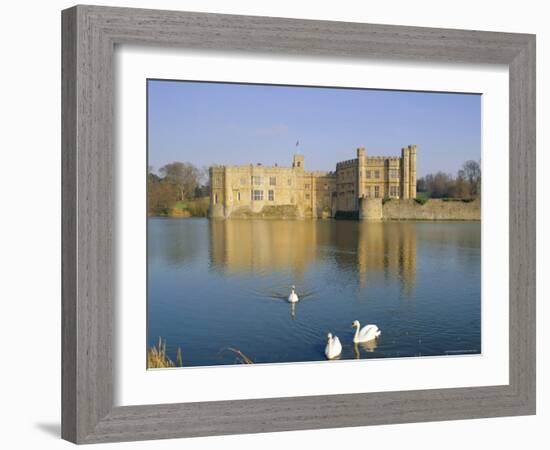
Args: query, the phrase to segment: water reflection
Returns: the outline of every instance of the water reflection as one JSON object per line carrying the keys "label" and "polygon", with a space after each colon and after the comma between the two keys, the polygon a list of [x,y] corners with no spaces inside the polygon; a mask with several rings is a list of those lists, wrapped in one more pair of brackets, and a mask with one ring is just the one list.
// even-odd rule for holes
{"label": "water reflection", "polygon": [[361,359],[361,350],[366,353],[371,353],[375,352],[378,346],[378,342],[377,340],[373,340],[371,341],[360,343],[355,343],[353,344],[355,357],[357,359]]}
{"label": "water reflection", "polygon": [[[369,277],[394,277],[399,280],[402,291],[409,296],[414,290],[416,271],[416,227],[414,223],[378,223],[343,221],[276,221],[214,220],[209,222],[210,267],[228,273],[254,274],[258,276],[270,275],[274,272],[291,271],[292,281],[299,284],[308,268],[323,262],[333,262],[344,272],[353,274],[360,289],[368,287]],[[308,294],[302,291],[300,295],[301,299],[307,298]],[[277,293],[276,297],[283,298],[289,293],[282,294]]]}
{"label": "water reflection", "polygon": [[[167,341],[168,352],[173,355],[181,346],[184,366],[203,366],[235,363],[235,353],[220,351],[226,348],[238,349],[257,363],[324,360],[325,337],[329,330],[339,337],[343,346],[342,358],[378,358],[429,355],[467,354],[480,353],[481,236],[479,223],[407,222],[374,223],[345,221],[261,221],[150,218],[148,222],[148,346],[156,345],[160,336]],[[350,320],[378,324],[383,333],[379,341],[354,346]],[[301,300],[292,306],[287,300],[293,283]]]}

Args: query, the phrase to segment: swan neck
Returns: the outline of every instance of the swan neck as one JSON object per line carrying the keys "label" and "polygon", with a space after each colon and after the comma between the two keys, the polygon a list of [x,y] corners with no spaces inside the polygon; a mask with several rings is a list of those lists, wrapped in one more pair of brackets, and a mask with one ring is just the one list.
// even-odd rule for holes
{"label": "swan neck", "polygon": [[360,325],[358,322],[356,329],[354,337],[354,339],[357,339],[359,337]]}

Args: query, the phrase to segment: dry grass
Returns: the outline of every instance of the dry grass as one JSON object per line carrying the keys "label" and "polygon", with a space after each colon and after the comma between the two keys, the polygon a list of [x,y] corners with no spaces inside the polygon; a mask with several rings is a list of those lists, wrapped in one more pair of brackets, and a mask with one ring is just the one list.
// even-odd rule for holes
{"label": "dry grass", "polygon": [[228,347],[227,349],[231,351],[237,355],[236,362],[240,363],[241,364],[254,364],[254,362],[242,352],[239,350],[234,348]]}
{"label": "dry grass", "polygon": [[[166,341],[159,337],[159,341],[158,346],[151,347],[147,353],[147,368],[167,368],[176,367],[176,363],[175,363],[167,356],[166,351]],[[177,367],[183,367],[182,354],[180,347],[178,348],[176,354]]]}

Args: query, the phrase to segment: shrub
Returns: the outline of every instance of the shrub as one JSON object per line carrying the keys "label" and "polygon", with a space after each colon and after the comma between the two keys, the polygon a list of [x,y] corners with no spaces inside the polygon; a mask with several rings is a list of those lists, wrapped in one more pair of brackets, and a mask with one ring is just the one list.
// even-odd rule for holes
{"label": "shrub", "polygon": [[189,201],[187,204],[187,209],[192,216],[197,217],[206,217],[208,213],[209,203],[209,197],[202,197]]}
{"label": "shrub", "polygon": [[416,198],[422,199],[426,199],[426,200],[430,198],[430,196],[428,192],[427,192],[419,191],[421,192],[417,192]]}
{"label": "shrub", "polygon": [[428,198],[420,197],[418,197],[414,199],[416,203],[421,204],[419,205],[424,205],[428,200]]}

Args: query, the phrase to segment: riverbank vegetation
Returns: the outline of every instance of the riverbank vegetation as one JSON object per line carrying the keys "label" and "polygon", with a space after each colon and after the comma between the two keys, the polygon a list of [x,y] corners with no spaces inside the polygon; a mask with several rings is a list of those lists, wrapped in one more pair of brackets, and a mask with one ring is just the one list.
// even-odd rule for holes
{"label": "riverbank vegetation", "polygon": [[158,345],[150,348],[147,353],[147,368],[162,368],[179,367],[183,367],[182,353],[180,348],[177,349],[176,354],[176,362],[172,361],[168,356],[166,352],[166,341],[159,337]]}
{"label": "riverbank vegetation", "polygon": [[[149,348],[147,352],[147,369],[164,368],[168,368],[183,367],[183,361],[181,348],[177,348],[175,362],[167,355],[166,346],[166,341],[159,337],[159,341],[157,345]],[[237,364],[254,364],[253,360],[238,349],[227,346],[226,350],[234,354],[236,357],[234,362]]]}
{"label": "riverbank vegetation", "polygon": [[428,198],[439,198],[450,201],[451,199],[471,201],[481,196],[481,172],[480,163],[470,160],[465,162],[455,176],[442,172],[438,172],[434,174],[429,174],[417,180],[417,198],[418,203],[424,204]]}
{"label": "riverbank vegetation", "polygon": [[155,216],[194,217],[206,217],[208,212],[210,190],[208,172],[207,168],[200,169],[188,162],[173,162],[162,166],[156,174],[151,166],[148,171],[147,182],[147,193],[148,215]]}
{"label": "riverbank vegetation", "polygon": [[240,350],[233,348],[229,347],[226,349],[232,352],[237,356],[235,360],[235,363],[240,364],[254,364],[254,362]]}

